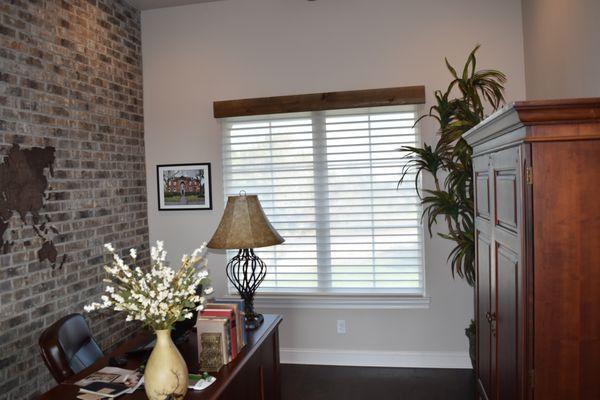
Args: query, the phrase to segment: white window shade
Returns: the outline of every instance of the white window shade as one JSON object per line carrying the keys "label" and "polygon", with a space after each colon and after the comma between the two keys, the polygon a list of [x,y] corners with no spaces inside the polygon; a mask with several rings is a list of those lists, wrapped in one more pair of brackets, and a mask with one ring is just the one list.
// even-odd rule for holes
{"label": "white window shade", "polygon": [[266,213],[273,225],[286,240],[285,244],[254,250],[267,263],[268,273],[258,292],[265,293],[357,293],[376,294],[395,293],[415,295],[423,295],[422,231],[420,221],[420,206],[413,181],[414,175],[407,177],[406,182],[398,186],[398,180],[406,161],[398,150],[402,145],[416,145],[415,108],[404,106],[275,115],[271,116],[232,118],[224,120],[223,159],[225,195],[237,195],[242,189],[249,194],[257,194]]}

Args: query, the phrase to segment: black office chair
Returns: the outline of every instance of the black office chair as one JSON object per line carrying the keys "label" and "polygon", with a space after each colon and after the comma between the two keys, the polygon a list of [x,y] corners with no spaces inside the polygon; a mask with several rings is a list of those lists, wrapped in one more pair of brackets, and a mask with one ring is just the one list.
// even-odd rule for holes
{"label": "black office chair", "polygon": [[56,322],[44,331],[39,338],[40,351],[43,359],[46,365],[57,382],[60,383],[89,366],[104,355],[102,351],[93,338],[86,322],[81,314],[70,314]]}

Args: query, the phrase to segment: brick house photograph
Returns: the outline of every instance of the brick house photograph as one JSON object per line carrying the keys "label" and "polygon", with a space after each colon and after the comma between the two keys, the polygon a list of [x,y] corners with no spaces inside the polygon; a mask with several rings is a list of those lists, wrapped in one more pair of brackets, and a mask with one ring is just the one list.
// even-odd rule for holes
{"label": "brick house photograph", "polygon": [[161,165],[157,166],[158,181],[160,186],[159,193],[159,205],[161,210],[175,209],[210,208],[210,170],[208,164],[181,164],[179,165]]}

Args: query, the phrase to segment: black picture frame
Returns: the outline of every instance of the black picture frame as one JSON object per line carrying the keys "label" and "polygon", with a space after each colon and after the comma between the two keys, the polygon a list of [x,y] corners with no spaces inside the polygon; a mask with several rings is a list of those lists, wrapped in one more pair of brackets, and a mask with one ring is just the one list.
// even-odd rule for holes
{"label": "black picture frame", "polygon": [[[157,193],[158,207],[159,211],[212,210],[212,188],[211,163],[182,163],[178,164],[162,164],[156,166],[157,176]],[[174,175],[165,177],[165,173],[171,172],[175,171]],[[202,197],[202,201],[195,199]]]}

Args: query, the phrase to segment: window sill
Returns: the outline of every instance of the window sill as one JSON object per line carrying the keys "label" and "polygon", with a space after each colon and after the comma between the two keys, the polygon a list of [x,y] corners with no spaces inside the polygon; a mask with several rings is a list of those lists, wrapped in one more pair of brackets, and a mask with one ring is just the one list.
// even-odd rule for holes
{"label": "window sill", "polygon": [[379,295],[329,295],[309,294],[305,295],[269,294],[258,294],[255,298],[254,304],[260,308],[287,309],[429,309],[431,298],[423,296]]}

